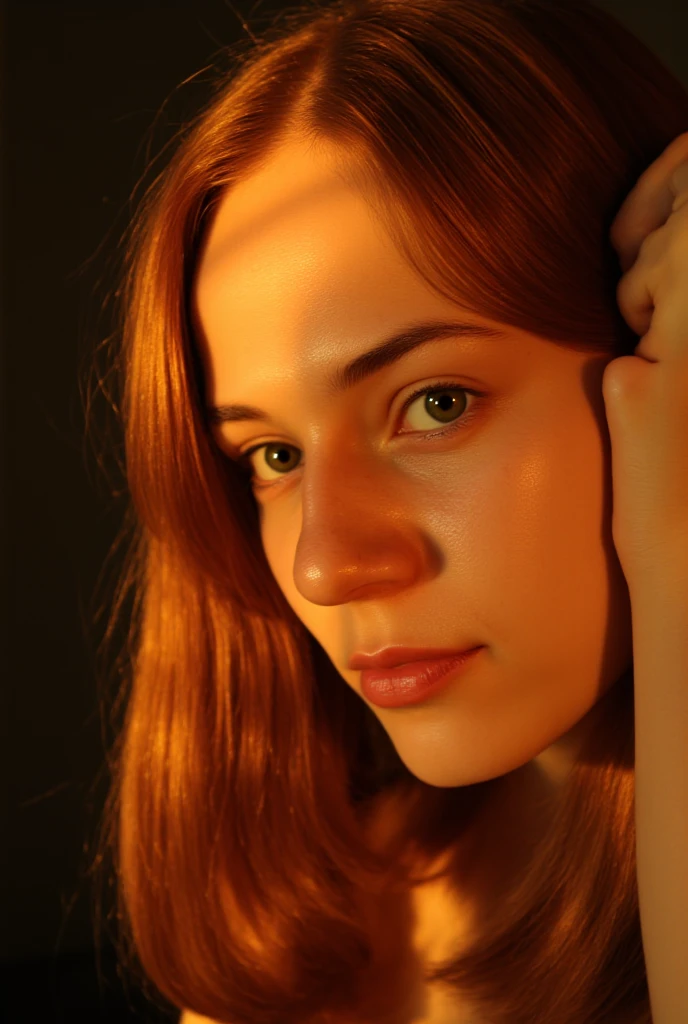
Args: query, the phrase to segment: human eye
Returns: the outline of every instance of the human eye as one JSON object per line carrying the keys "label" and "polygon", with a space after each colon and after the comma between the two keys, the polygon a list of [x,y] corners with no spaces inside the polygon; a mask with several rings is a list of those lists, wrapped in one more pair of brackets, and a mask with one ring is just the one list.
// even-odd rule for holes
{"label": "human eye", "polygon": [[[405,402],[401,411],[404,417],[420,399],[425,398],[425,403],[419,403],[419,411],[413,413],[414,417],[439,415],[440,420],[435,420],[435,425],[445,423],[444,429],[428,432],[421,429],[397,432],[398,437],[418,433],[422,434],[422,440],[447,437],[469,424],[476,414],[481,399],[486,396],[483,392],[461,387],[452,382],[440,381],[417,389]],[[300,463],[300,458],[290,457],[289,452],[300,453],[299,449],[284,442],[264,442],[252,446],[237,455],[236,461],[244,475],[248,477],[252,486],[257,490],[268,488],[290,477]],[[254,466],[253,457],[265,448],[265,457],[259,461],[261,470],[276,471],[278,477],[259,478],[250,472]],[[457,396],[471,396],[474,400],[468,404],[467,412],[461,409],[466,399]],[[455,417],[458,409],[460,419],[442,419],[442,417]]]}

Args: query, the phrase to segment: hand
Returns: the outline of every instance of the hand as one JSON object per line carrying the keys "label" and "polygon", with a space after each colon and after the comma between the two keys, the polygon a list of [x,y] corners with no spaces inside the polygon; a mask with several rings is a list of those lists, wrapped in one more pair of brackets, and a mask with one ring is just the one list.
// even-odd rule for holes
{"label": "hand", "polygon": [[632,354],[611,360],[603,373],[602,388],[612,448],[613,512],[611,533],[625,576],[679,566],[688,573],[688,133],[683,134],[644,172],[618,212],[609,234],[624,273],[617,288],[617,302],[624,319],[641,339]]}

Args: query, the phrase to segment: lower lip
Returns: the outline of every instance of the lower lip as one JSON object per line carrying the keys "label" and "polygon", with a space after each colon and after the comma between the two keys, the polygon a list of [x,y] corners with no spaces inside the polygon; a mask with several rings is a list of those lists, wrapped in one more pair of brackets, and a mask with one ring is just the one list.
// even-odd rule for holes
{"label": "lower lip", "polygon": [[363,696],[369,701],[377,706],[387,708],[417,704],[430,698],[442,690],[473,662],[474,657],[483,647],[478,647],[464,653],[446,658],[414,662],[391,669],[378,671],[372,670],[361,670],[361,688]]}

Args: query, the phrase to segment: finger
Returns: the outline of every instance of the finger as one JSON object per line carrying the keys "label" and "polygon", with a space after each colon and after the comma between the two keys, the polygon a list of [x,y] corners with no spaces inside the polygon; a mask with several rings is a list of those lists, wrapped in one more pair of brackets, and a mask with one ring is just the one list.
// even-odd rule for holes
{"label": "finger", "polygon": [[688,200],[688,160],[680,164],[673,174],[673,189],[676,195],[672,208],[672,213],[677,212]]}
{"label": "finger", "polygon": [[688,131],[676,138],[661,155],[641,176],[619,210],[610,230],[610,239],[619,256],[622,269],[625,273],[634,264],[644,238],[667,221],[677,200],[682,203],[687,171],[681,166],[688,161]]}
{"label": "finger", "polygon": [[641,259],[634,263],[629,271],[625,272],[621,278],[617,287],[616,297],[618,306],[625,320],[637,336],[642,337],[649,331],[654,313],[655,305],[652,276],[645,261]]}

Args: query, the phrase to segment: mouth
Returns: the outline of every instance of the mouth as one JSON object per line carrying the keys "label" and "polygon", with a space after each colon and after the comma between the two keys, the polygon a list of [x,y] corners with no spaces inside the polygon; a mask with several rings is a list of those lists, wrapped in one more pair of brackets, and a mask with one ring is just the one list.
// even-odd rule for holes
{"label": "mouth", "polygon": [[475,649],[481,645],[475,644],[456,648],[441,648],[393,646],[371,653],[360,652],[353,655],[349,663],[349,668],[353,670],[383,670],[414,666],[421,662],[425,663],[460,657]]}
{"label": "mouth", "polygon": [[454,652],[448,656],[415,661],[383,669],[362,669],[361,674],[361,695],[371,703],[383,708],[394,708],[421,703],[441,692],[474,664],[476,657],[483,648],[481,646],[459,652]]}

